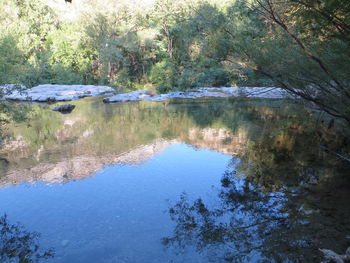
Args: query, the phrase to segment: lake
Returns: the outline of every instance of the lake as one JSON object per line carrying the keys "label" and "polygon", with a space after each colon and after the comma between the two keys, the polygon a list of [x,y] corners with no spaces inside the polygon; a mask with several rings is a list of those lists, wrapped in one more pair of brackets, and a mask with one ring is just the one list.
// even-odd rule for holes
{"label": "lake", "polygon": [[334,155],[323,151],[320,146],[325,140],[331,148],[339,140],[330,133],[321,135],[312,113],[293,103],[281,100],[246,100],[228,99],[176,100],[168,102],[130,102],[114,104],[103,104],[100,97],[71,102],[77,107],[71,114],[52,113],[50,105],[25,105],[29,118],[9,125],[0,153],[0,231],[0,255],[8,262],[85,263],[174,262],[319,262],[321,258],[318,248],[328,248],[342,254],[350,243],[350,187],[349,166]]}

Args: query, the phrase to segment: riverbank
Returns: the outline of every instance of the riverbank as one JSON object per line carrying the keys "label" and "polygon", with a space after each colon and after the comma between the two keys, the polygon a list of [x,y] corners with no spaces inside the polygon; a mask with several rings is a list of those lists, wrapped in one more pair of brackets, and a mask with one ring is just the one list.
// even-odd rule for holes
{"label": "riverbank", "polygon": [[112,95],[115,89],[107,86],[81,85],[63,85],[45,84],[43,85],[39,85],[29,89],[27,89],[22,85],[8,85],[0,86],[1,92],[0,94],[3,93],[3,98],[7,100],[20,101],[52,102],[57,101],[69,101],[76,100],[87,97],[93,97],[107,94]]}
{"label": "riverbank", "polygon": [[138,101],[142,100],[149,101],[165,101],[171,99],[193,99],[207,97],[223,97],[221,98],[236,97],[263,98],[268,99],[278,99],[287,97],[287,93],[280,88],[268,87],[222,87],[220,88],[198,88],[187,91],[180,91],[172,92],[165,94],[153,94],[148,90],[139,90],[127,93],[122,94],[118,94],[114,96],[105,98],[103,101],[106,103],[112,103],[130,101]]}
{"label": "riverbank", "polygon": [[116,91],[112,88],[107,86],[79,85],[60,85],[47,84],[34,87],[30,89],[26,89],[22,84],[19,89],[16,85],[8,85],[0,86],[1,91],[4,95],[3,98],[7,100],[18,101],[48,102],[63,101],[69,101],[76,100],[87,97],[92,97],[104,95],[109,96],[102,100],[106,103],[111,103],[131,101],[139,101],[143,100],[148,101],[165,101],[171,99],[192,99],[208,97],[228,98],[229,97],[244,97],[253,98],[276,99],[285,98],[289,95],[285,91],[279,88],[269,87],[231,87],[209,88],[208,87],[192,89],[187,91],[177,91],[164,94],[156,94],[149,90],[138,90],[130,92],[113,95]]}

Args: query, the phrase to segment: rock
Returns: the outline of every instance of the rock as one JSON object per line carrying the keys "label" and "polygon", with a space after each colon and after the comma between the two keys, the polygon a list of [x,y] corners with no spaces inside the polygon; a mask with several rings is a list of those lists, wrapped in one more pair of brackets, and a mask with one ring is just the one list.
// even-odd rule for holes
{"label": "rock", "polygon": [[312,185],[317,185],[319,182],[318,178],[315,176],[311,176],[309,179],[309,184]]}
{"label": "rock", "polygon": [[0,85],[0,97],[4,96],[5,97],[10,95],[15,92],[20,93],[22,92],[22,94],[25,89],[26,91],[26,86],[19,84],[3,84],[5,85]]}
{"label": "rock", "polygon": [[325,261],[321,262],[324,263],[328,263],[326,262],[335,263],[344,263],[344,261],[340,255],[331,250],[327,249],[321,249],[319,250],[323,253]]}
{"label": "rock", "polygon": [[319,249],[323,254],[325,260],[320,263],[345,263],[350,262],[350,247],[348,247],[344,255],[340,255],[331,250],[327,249]]}
{"label": "rock", "polygon": [[188,91],[180,92],[171,92],[166,94],[162,94],[156,95],[148,90],[140,90],[127,93],[121,94],[106,98],[103,101],[106,103],[110,103],[130,101],[138,101],[142,100],[151,101],[164,101],[170,99],[176,98],[183,99],[193,99],[205,97],[224,97],[222,98],[245,96],[243,97],[258,98],[270,98],[274,99],[279,98],[284,98],[288,95],[281,89],[277,88],[257,87],[223,87],[221,88],[199,88]]}
{"label": "rock", "polygon": [[134,91],[126,93],[120,94],[110,97],[105,98],[102,102],[109,103],[123,102],[130,101],[138,101],[143,99],[144,98],[149,96],[148,94],[147,96],[148,90],[136,90],[138,91]]}
{"label": "rock", "polygon": [[51,101],[51,102],[58,101],[68,101],[80,99],[86,97],[98,96],[104,94],[108,92],[112,92],[115,90],[113,88],[105,86],[81,85],[60,85],[46,84],[44,85],[40,85],[24,91],[19,91],[15,90],[10,94],[5,94],[4,98],[9,100],[32,101],[46,102]]}
{"label": "rock", "polygon": [[69,113],[73,111],[75,107],[75,105],[67,104],[62,105],[57,106],[51,110],[54,111],[58,111],[62,113]]}

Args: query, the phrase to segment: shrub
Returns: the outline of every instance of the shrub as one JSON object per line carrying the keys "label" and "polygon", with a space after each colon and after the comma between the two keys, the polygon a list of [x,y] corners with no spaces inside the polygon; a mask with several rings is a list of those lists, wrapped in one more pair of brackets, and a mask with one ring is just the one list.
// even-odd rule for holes
{"label": "shrub", "polygon": [[170,61],[169,59],[162,61],[155,64],[152,68],[150,73],[149,78],[152,84],[154,84],[158,92],[163,93],[165,93],[170,91],[176,86],[176,78],[178,77],[178,73],[175,64]]}
{"label": "shrub", "polygon": [[219,86],[225,86],[230,82],[230,78],[228,73],[221,68],[217,67],[213,67],[204,72],[200,73],[198,79],[198,86],[221,87]]}

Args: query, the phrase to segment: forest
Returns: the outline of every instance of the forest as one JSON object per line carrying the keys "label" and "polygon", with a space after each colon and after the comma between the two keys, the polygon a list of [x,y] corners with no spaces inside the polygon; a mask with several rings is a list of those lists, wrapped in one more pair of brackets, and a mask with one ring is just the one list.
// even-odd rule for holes
{"label": "forest", "polygon": [[350,67],[350,2],[346,0],[203,0],[106,1],[78,0],[69,1],[59,0],[2,0],[0,7],[0,84],[20,83],[30,87],[39,84],[100,84],[128,90],[154,88],[161,93],[176,90],[184,90],[195,87],[244,86],[270,86],[281,87],[289,92],[310,102],[350,126],[350,89],[349,85]]}

